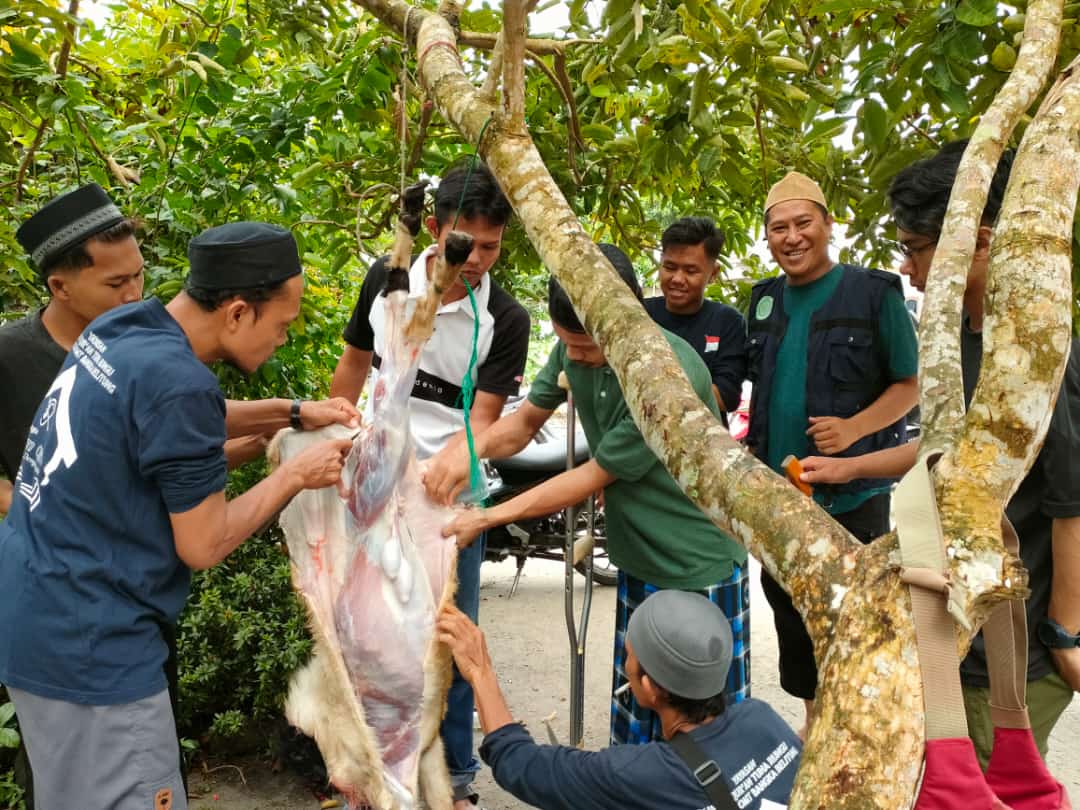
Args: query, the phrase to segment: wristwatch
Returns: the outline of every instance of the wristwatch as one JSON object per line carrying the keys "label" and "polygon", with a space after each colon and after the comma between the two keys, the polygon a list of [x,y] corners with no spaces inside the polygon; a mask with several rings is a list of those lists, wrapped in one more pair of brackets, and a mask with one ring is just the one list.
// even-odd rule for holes
{"label": "wristwatch", "polygon": [[300,415],[300,411],[302,403],[301,399],[297,398],[292,401],[290,411],[290,426],[296,430],[303,430],[303,425]]}
{"label": "wristwatch", "polygon": [[1068,649],[1080,646],[1080,634],[1072,634],[1067,631],[1059,624],[1048,617],[1043,617],[1037,624],[1037,635],[1040,642],[1049,649]]}

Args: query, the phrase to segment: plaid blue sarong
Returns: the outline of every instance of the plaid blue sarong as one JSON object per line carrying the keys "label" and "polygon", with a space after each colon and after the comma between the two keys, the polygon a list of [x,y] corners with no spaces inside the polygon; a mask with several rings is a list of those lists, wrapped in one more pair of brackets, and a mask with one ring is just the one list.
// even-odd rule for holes
{"label": "plaid blue sarong", "polygon": [[[728,706],[750,697],[750,593],[747,567],[736,565],[730,578],[699,592],[720,607],[730,622],[733,639],[733,654],[725,691]],[[654,712],[638,705],[631,689],[616,697],[612,696],[611,715],[611,744],[641,744],[662,739],[660,719]],[[618,577],[617,607],[615,632],[613,692],[628,681],[625,671],[625,633],[631,615],[646,597],[662,589],[637,579],[620,570]]]}

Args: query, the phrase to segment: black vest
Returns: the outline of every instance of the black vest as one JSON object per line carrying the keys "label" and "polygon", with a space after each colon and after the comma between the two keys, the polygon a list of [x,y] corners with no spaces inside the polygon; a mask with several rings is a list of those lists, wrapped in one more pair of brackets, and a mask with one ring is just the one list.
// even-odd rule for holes
{"label": "black vest", "polygon": [[[841,264],[842,277],[830,299],[810,317],[805,397],[808,415],[850,417],[871,405],[893,381],[888,378],[888,353],[876,329],[883,298],[890,288],[902,293],[900,277],[886,272]],[[747,321],[748,334],[747,343],[748,377],[753,384],[747,447],[767,464],[768,416],[778,349],[786,331],[788,321],[783,300],[787,277],[782,275],[758,282],[753,286]],[[838,456],[859,456],[903,443],[907,429],[904,418],[880,431],[864,437]],[[894,479],[857,479],[843,485],[817,485],[816,489],[824,495],[828,507],[831,495],[853,493],[891,484]],[[758,318],[759,302],[771,295],[772,305],[761,306],[762,318]]]}

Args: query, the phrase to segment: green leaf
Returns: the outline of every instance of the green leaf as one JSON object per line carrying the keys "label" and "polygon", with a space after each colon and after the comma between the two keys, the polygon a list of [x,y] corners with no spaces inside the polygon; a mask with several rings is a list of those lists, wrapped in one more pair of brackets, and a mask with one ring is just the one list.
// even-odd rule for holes
{"label": "green leaf", "polygon": [[875,99],[867,98],[861,110],[862,129],[869,143],[878,149],[884,148],[888,133],[888,116],[883,107]]}
{"label": "green leaf", "polygon": [[997,0],[962,0],[955,10],[956,19],[968,25],[979,27],[987,26],[995,22],[997,15]]}
{"label": "green leaf", "polygon": [[589,89],[590,95],[599,98],[606,98],[610,96],[612,92],[612,90],[610,86],[603,84],[598,84],[596,85],[592,85]]}
{"label": "green leaf", "polygon": [[615,131],[611,127],[601,124],[592,123],[581,126],[582,135],[587,139],[598,142],[604,142],[609,141],[615,138]]}
{"label": "green leaf", "polygon": [[818,119],[809,129],[804,140],[809,144],[819,140],[824,141],[828,141],[844,132],[847,128],[849,119],[844,117]]}
{"label": "green leaf", "polygon": [[735,127],[740,127],[753,126],[756,120],[749,114],[743,111],[737,110],[732,110],[724,115],[720,122],[723,125]]}
{"label": "green leaf", "polygon": [[706,68],[700,68],[695,75],[691,92],[688,116],[689,121],[696,126],[700,126],[699,117],[703,112],[707,112],[711,83],[711,74]]}
{"label": "green leaf", "polygon": [[15,708],[13,703],[10,701],[0,705],[0,727],[6,727],[15,715]]}
{"label": "green leaf", "polygon": [[0,728],[0,748],[10,748],[8,749],[18,748],[20,741],[20,736],[18,732],[11,728]]}

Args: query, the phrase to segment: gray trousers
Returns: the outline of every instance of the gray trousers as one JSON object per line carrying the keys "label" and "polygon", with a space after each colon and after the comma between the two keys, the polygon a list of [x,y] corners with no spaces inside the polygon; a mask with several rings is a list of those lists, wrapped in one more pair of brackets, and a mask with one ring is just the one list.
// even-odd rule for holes
{"label": "gray trousers", "polygon": [[90,706],[43,698],[8,686],[33,770],[35,805],[42,810],[81,808],[88,810],[187,810],[187,801],[180,774],[178,745],[168,692],[164,690],[148,698],[123,705]]}

